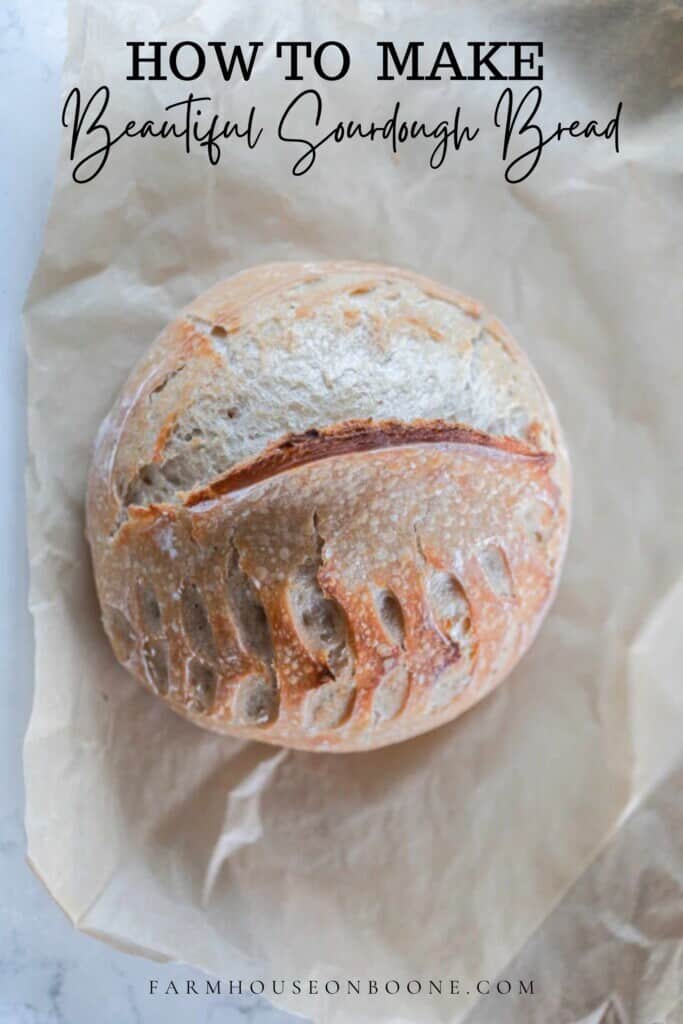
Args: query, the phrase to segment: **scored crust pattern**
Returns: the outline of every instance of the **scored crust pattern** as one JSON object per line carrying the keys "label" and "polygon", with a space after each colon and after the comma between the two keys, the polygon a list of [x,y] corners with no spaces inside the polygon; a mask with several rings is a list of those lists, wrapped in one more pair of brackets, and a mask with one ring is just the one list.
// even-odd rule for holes
{"label": "scored crust pattern", "polygon": [[246,488],[199,500],[191,493],[182,505],[133,506],[110,546],[112,566],[102,587],[106,624],[119,658],[177,709],[216,729],[236,728],[268,740],[318,748],[375,745],[426,729],[451,715],[454,701],[470,702],[506,672],[528,641],[552,589],[561,541],[557,515],[558,491],[548,474],[548,456],[455,441],[438,444],[419,443],[324,458],[262,479]]}
{"label": "scored crust pattern", "polygon": [[[88,526],[104,623],[118,660],[176,711],[208,728],[301,748],[344,751],[370,748],[407,738],[449,720],[476,702],[507,674],[531,642],[555,590],[568,530],[566,464],[553,411],[522,437],[505,437],[444,420],[352,420],[275,438],[260,451],[187,488],[181,473],[168,493],[166,473],[155,500],[146,500],[159,466],[169,462],[156,434],[157,463],[138,450],[123,477],[117,456],[126,415],[142,400],[152,403],[185,372],[177,368],[122,402],[100,437],[90,484]],[[548,448],[532,443],[542,431]]]}

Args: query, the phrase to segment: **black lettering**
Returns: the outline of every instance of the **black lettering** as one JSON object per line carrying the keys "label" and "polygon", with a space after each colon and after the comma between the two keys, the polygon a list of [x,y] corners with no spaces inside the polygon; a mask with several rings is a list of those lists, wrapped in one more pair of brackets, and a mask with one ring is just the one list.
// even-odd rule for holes
{"label": "black lettering", "polygon": [[281,59],[284,50],[289,49],[289,71],[285,76],[285,80],[292,80],[299,81],[304,79],[299,70],[299,49],[302,48],[307,59],[311,57],[312,47],[310,42],[300,41],[286,41],[276,43],[276,58]]}
{"label": "black lettering", "polygon": [[439,139],[430,156],[430,167],[436,171],[443,163],[447,154],[449,138],[452,142],[455,150],[459,151],[463,143],[473,141],[479,133],[479,128],[471,129],[468,125],[460,125],[461,109],[457,106],[451,129],[446,121],[440,122],[431,134]]}
{"label": "black lettering", "polygon": [[[502,110],[506,109],[504,124],[503,159],[507,160],[510,144],[516,129],[517,120],[530,100],[531,109],[517,132],[520,137],[530,131],[535,142],[532,146],[509,163],[505,171],[505,179],[510,183],[519,183],[531,174],[540,159],[544,142],[542,133],[539,127],[531,122],[538,110],[542,95],[540,87],[536,86],[529,89],[517,107],[513,106],[514,100],[512,91],[509,87],[504,90],[495,108],[494,122],[497,127],[501,126],[500,116]],[[514,173],[514,168],[531,156],[531,161],[524,172]]]}
{"label": "black lettering", "polygon": [[[81,99],[79,87],[73,87],[65,101],[62,113],[62,126],[70,127],[68,119],[70,107],[74,107],[74,116],[71,136],[70,159],[74,161],[82,130],[85,126],[85,136],[97,135],[102,141],[99,147],[80,159],[72,171],[73,180],[78,183],[85,183],[95,178],[107,161],[113,142],[109,129],[99,122],[108,105],[110,92],[108,86],[101,86],[92,95],[81,112]],[[83,174],[81,169],[90,164],[89,173]],[[94,104],[95,110],[91,116],[90,111]],[[95,159],[94,165],[89,163]]]}
{"label": "black lettering", "polygon": [[313,89],[307,89],[296,96],[288,105],[283,113],[278,126],[278,138],[282,141],[299,143],[305,147],[304,153],[297,159],[292,168],[293,175],[298,176],[305,174],[315,164],[316,154],[316,148],[306,139],[285,134],[285,128],[287,120],[292,112],[296,109],[304,98],[309,96],[313,99],[315,108],[315,126],[319,125],[322,112],[322,99],[319,93]]}
{"label": "black lettering", "polygon": [[231,47],[229,62],[226,63],[224,51],[225,43],[213,41],[207,44],[214,49],[222,76],[224,81],[231,81],[236,61],[239,66],[241,78],[245,81],[249,81],[253,70],[255,61],[259,48],[263,46],[263,42],[248,42],[251,49],[250,55],[247,62],[244,56],[241,45]]}
{"label": "black lettering", "polygon": [[[327,41],[316,48],[313,59],[314,67],[317,74],[326,81],[336,81],[345,76],[350,66],[350,56],[348,50],[342,43],[334,41]],[[335,74],[328,74],[323,68],[323,53],[330,47],[336,48],[341,58],[341,66],[339,71]]]}
{"label": "black lettering", "polygon": [[622,104],[621,100],[618,104],[616,113],[614,118],[609,121],[604,132],[604,137],[607,139],[614,137],[615,152],[619,155],[619,129],[622,110]]}
{"label": "black lettering", "polygon": [[[543,66],[540,62],[540,59],[543,55],[543,42],[524,42],[520,43],[514,42],[510,44],[512,46],[514,55],[514,78],[518,80],[536,79],[543,80]],[[525,75],[522,70],[523,66],[528,66],[530,73]],[[524,51],[525,47],[529,49],[529,53],[525,55]]]}
{"label": "black lettering", "polygon": [[[126,45],[132,49],[132,74],[127,76],[127,80],[140,81],[145,80],[145,76],[140,73],[140,65],[143,63],[154,63],[154,74],[149,76],[148,80],[166,80],[167,76],[161,74],[161,49],[168,44],[165,42],[159,42],[129,41]],[[140,48],[147,45],[152,47],[155,54],[151,57],[140,57]]]}
{"label": "black lettering", "polygon": [[399,57],[395,45],[390,41],[381,41],[376,43],[382,50],[382,74],[377,76],[377,80],[383,81],[394,80],[396,76],[389,71],[389,57],[392,62],[395,70],[401,78],[403,76],[409,61],[411,69],[409,74],[405,76],[407,80],[423,80],[425,76],[419,75],[419,47],[424,46],[424,42],[411,42],[407,45],[403,56]]}
{"label": "black lettering", "polygon": [[450,77],[451,80],[461,80],[465,78],[459,66],[457,59],[450,43],[448,42],[443,42],[439,50],[429,75],[426,76],[426,80],[441,80],[441,75],[438,73],[441,68],[449,68],[451,72]]}
{"label": "black lettering", "polygon": [[[196,80],[203,72],[205,68],[206,60],[204,52],[201,46],[195,42],[188,40],[177,43],[170,52],[169,59],[169,65],[172,72],[175,77],[184,81]],[[196,66],[194,71],[189,74],[183,74],[179,68],[178,63],[178,58],[181,51],[184,47],[189,47],[196,57]]]}
{"label": "black lettering", "polygon": [[[470,77],[471,80],[484,80],[487,78],[494,80],[503,80],[507,78],[492,62],[492,57],[507,43],[501,42],[491,42],[487,43],[479,42],[471,42],[467,45],[473,49],[474,60],[473,61],[473,73]],[[482,47],[488,45],[489,49],[486,53],[482,54]],[[485,65],[488,72],[487,76],[482,74],[482,69]]]}

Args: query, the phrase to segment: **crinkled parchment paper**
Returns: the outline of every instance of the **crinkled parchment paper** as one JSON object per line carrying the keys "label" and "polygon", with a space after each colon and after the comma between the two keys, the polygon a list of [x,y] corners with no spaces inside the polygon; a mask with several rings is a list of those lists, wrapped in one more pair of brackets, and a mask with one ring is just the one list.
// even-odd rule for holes
{"label": "crinkled parchment paper", "polygon": [[[250,83],[224,84],[208,70],[194,91],[211,96],[221,115],[245,114],[252,102],[271,137],[283,107],[303,83],[285,83],[273,50],[276,39],[342,40],[352,52],[352,68],[343,83],[319,83],[327,128],[344,117],[387,116],[397,98],[411,117],[433,121],[451,115],[456,104],[483,130],[478,145],[450,156],[440,171],[428,170],[428,148],[417,144],[393,157],[386,145],[354,143],[322,150],[313,171],[298,179],[289,172],[298,150],[264,141],[254,151],[228,144],[218,167],[170,142],[121,143],[101,175],[85,186],[71,182],[66,132],[43,252],[27,301],[30,437],[28,482],[36,676],[35,703],[26,742],[27,826],[30,862],[77,927],[119,946],[155,958],[178,958],[225,976],[478,979],[495,976],[520,950],[646,791],[674,762],[683,723],[681,635],[683,546],[681,208],[680,10],[673,2],[327,3],[188,0],[137,4],[73,0],[64,93],[78,83],[86,96],[103,82],[111,86],[110,120],[144,119],[188,94],[190,83],[128,83],[127,39],[265,41]],[[507,323],[527,349],[555,399],[572,451],[575,485],[573,534],[558,599],[533,649],[505,685],[462,720],[408,743],[373,753],[332,756],[291,753],[205,734],[161,707],[117,666],[100,625],[83,530],[84,484],[95,431],[134,361],[178,308],[217,279],[261,260],[348,257],[408,265],[479,298]],[[540,39],[545,43],[544,122],[609,118],[623,100],[621,154],[604,142],[566,142],[549,149],[536,172],[519,186],[505,184],[492,114],[500,82],[376,82],[376,39],[396,40]],[[306,998],[289,994],[277,1002],[320,1020],[460,1020],[475,997]],[[532,946],[538,1020],[574,1020],[545,947]],[[646,841],[619,884],[633,894],[651,869]],[[664,983],[650,971],[648,1013]],[[565,966],[575,955],[551,927]],[[655,910],[672,894],[648,888]],[[600,932],[574,930],[578,945]],[[530,1020],[523,1003],[505,1011]]]}

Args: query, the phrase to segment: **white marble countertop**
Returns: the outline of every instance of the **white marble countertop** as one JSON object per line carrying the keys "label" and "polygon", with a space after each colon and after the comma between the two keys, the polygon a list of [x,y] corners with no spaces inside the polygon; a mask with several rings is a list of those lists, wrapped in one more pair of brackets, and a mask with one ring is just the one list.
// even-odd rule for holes
{"label": "white marble countertop", "polygon": [[0,1024],[99,1024],[203,1022],[248,1020],[257,1024],[277,1024],[296,1019],[277,1011],[256,997],[149,996],[149,978],[159,978],[161,990],[167,978],[201,980],[201,972],[157,964],[121,953],[76,931],[26,865],[23,821],[22,740],[32,703],[32,624],[27,608],[28,573],[24,522],[25,400],[26,374],[21,325],[21,306],[41,246],[42,230],[49,203],[59,132],[60,71],[65,42],[66,20],[65,0],[4,0],[0,6],[0,128],[3,158],[0,162],[0,318],[2,341],[0,348],[0,438],[4,485],[0,493],[0,678],[3,688],[3,713],[0,717],[0,894]]}

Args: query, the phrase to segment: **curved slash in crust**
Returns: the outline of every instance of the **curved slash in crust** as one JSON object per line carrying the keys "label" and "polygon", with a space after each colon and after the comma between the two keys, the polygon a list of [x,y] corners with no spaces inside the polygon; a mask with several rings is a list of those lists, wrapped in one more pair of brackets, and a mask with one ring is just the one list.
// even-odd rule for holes
{"label": "curved slash in crust", "polygon": [[184,506],[190,507],[243,489],[290,470],[310,463],[343,455],[421,444],[452,444],[480,446],[509,455],[527,458],[548,467],[554,463],[555,455],[530,446],[514,438],[493,435],[458,424],[437,420],[418,420],[408,423],[395,420],[351,420],[320,429],[312,429],[299,434],[290,434],[270,444],[257,457],[242,461],[217,478],[181,495]]}

